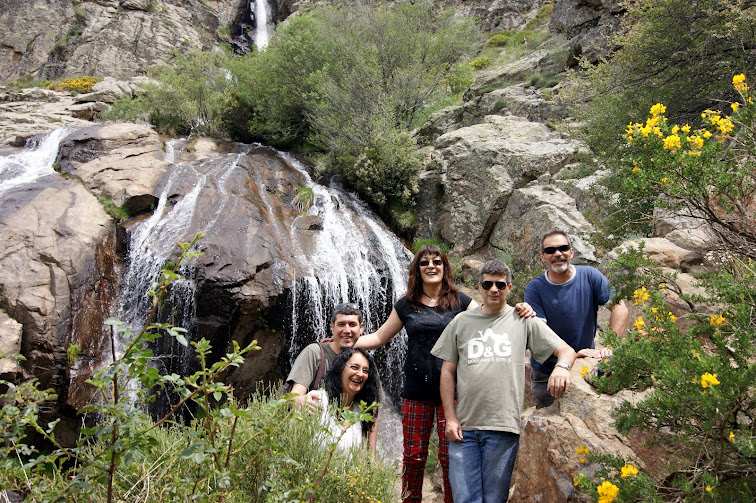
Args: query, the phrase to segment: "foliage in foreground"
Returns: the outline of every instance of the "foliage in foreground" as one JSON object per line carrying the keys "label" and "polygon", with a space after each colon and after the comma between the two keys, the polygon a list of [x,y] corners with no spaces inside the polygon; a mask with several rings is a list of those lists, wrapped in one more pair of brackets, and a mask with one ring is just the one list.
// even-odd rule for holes
{"label": "foliage in foreground", "polygon": [[[242,406],[234,398],[232,388],[220,382],[220,376],[243,362],[246,354],[259,348],[255,341],[243,349],[237,345],[215,364],[208,360],[212,348],[206,339],[188,342],[183,328],[153,321],[158,309],[162,305],[171,282],[181,277],[176,273],[183,262],[199,253],[192,249],[202,235],[198,234],[191,243],[181,243],[182,257],[163,271],[148,293],[154,300],[145,328],[135,334],[121,322],[112,318],[106,322],[127,336],[128,343],[122,355],[113,354],[113,363],[93,374],[88,383],[99,391],[100,401],[81,410],[84,427],[75,447],[60,446],[54,435],[55,423],[39,424],[39,412],[46,402],[55,398],[51,392],[39,390],[36,382],[0,382],[8,390],[1,396],[0,431],[3,441],[0,447],[0,487],[20,493],[29,501],[172,501],[237,501],[241,502],[316,501],[393,501],[397,473],[363,452],[347,455],[337,452],[338,439],[323,436],[319,418],[290,407],[289,401],[256,395]],[[162,375],[150,364],[153,354],[143,343],[170,336],[185,346],[192,345],[199,361],[199,370],[187,376]],[[176,393],[179,399],[162,419],[152,420],[144,411],[144,405],[152,399],[156,391]],[[362,403],[360,412],[345,411],[340,415],[346,425],[366,418],[373,406]],[[26,441],[30,429],[42,436],[51,449],[43,451]],[[187,404],[195,416],[183,423],[175,413]]]}
{"label": "foliage in foreground", "polygon": [[[756,156],[756,132],[753,127],[756,108],[743,75],[736,75],[732,81],[742,100],[731,105],[732,117],[710,109],[701,113],[705,124],[698,128],[668,124],[661,103],[654,106],[646,123],[631,123],[626,130],[625,166],[614,175],[622,185],[625,208],[638,204],[646,219],[655,205],[691,212],[709,224],[721,239],[720,249],[709,258],[717,261],[717,270],[698,276],[701,295],[684,295],[676,282],[676,275],[663,271],[643,255],[643,247],[626,249],[609,268],[615,271],[611,278],[619,297],[631,297],[643,311],[624,340],[610,333],[603,342],[613,348],[613,357],[600,365],[606,375],[593,381],[599,391],[612,393],[622,389],[648,390],[639,403],[626,403],[616,411],[616,428],[625,435],[633,428],[653,431],[676,452],[667,473],[661,480],[653,479],[637,467],[637,462],[614,456],[588,456],[605,467],[591,476],[579,473],[574,482],[600,502],[671,501],[753,501],[756,497],[756,286],[756,263],[753,259],[753,233],[753,208],[747,205],[755,200],[754,160]],[[670,296],[681,298],[690,313],[678,320],[666,302]]]}

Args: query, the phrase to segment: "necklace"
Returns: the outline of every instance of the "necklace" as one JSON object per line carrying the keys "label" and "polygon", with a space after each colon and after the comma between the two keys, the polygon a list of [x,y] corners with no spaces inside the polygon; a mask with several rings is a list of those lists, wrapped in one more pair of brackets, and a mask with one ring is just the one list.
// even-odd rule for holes
{"label": "necklace", "polygon": [[433,302],[436,302],[439,296],[440,295],[433,297],[424,292],[423,295],[429,299]]}

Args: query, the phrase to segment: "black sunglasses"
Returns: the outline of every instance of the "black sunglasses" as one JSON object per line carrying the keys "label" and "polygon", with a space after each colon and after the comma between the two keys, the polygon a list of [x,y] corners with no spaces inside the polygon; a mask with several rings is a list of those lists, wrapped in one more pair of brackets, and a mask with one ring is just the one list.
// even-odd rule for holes
{"label": "black sunglasses", "polygon": [[[440,259],[433,259],[433,265],[438,267],[443,265],[443,261]],[[424,267],[429,265],[430,262],[427,260],[420,260],[418,263],[420,267]]]}
{"label": "black sunglasses", "polygon": [[483,281],[480,283],[483,289],[487,291],[488,290],[495,284],[498,290],[504,290],[508,285],[508,283],[504,281]]}
{"label": "black sunglasses", "polygon": [[553,254],[557,251],[564,253],[568,252],[570,249],[570,245],[566,244],[565,245],[557,246],[544,247],[542,251],[546,254]]}

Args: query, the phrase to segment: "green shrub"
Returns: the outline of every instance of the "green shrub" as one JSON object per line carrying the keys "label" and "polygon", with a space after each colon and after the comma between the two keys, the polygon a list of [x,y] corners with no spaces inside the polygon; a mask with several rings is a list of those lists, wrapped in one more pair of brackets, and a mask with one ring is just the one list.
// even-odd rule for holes
{"label": "green shrub", "polygon": [[105,196],[98,197],[98,202],[102,205],[105,211],[115,220],[119,222],[127,220],[130,216],[129,212],[126,208],[117,206],[111,199]]}
{"label": "green shrub", "polygon": [[413,242],[411,248],[413,253],[416,253],[422,246],[430,244],[438,247],[447,254],[450,252],[451,248],[448,244],[443,242],[432,239],[421,239]]}
{"label": "green shrub", "polygon": [[102,119],[110,121],[136,122],[145,121],[148,117],[144,100],[140,97],[132,98],[131,96],[123,95],[114,102],[109,109],[102,114]]}
{"label": "green shrub", "polygon": [[510,41],[511,35],[507,33],[496,33],[489,38],[486,43],[486,46],[495,47],[502,47],[507,45]]}
{"label": "green shrub", "polygon": [[474,68],[478,70],[488,68],[492,63],[491,59],[485,56],[481,56],[470,61],[469,65]]}
{"label": "green shrub", "polygon": [[[643,0],[629,3],[624,25],[629,29],[617,33],[611,41],[611,46],[620,48],[608,60],[595,65],[585,65],[585,72],[576,73],[573,111],[580,120],[586,121],[586,138],[594,152],[609,154],[618,151],[618,146],[622,141],[617,132],[627,124],[643,121],[645,112],[655,103],[664,103],[675,108],[669,114],[670,120],[682,124],[694,122],[702,110],[713,107],[713,96],[731,101],[738,97],[727,84],[732,75],[746,72],[756,67],[756,55],[753,31],[756,24],[756,4],[742,0],[728,0],[724,4],[718,0],[704,0],[691,10],[689,4],[676,0]],[[584,96],[592,96],[590,102],[584,102]]]}

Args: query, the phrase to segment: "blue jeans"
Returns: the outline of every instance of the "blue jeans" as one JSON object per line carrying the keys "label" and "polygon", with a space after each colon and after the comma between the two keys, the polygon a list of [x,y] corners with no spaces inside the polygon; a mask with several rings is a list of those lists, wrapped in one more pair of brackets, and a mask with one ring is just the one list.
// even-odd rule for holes
{"label": "blue jeans", "polygon": [[450,461],[449,476],[455,503],[501,503],[507,501],[510,485],[510,481],[519,445],[519,435],[509,432],[481,430],[463,430],[463,442],[449,442],[449,453]]}

